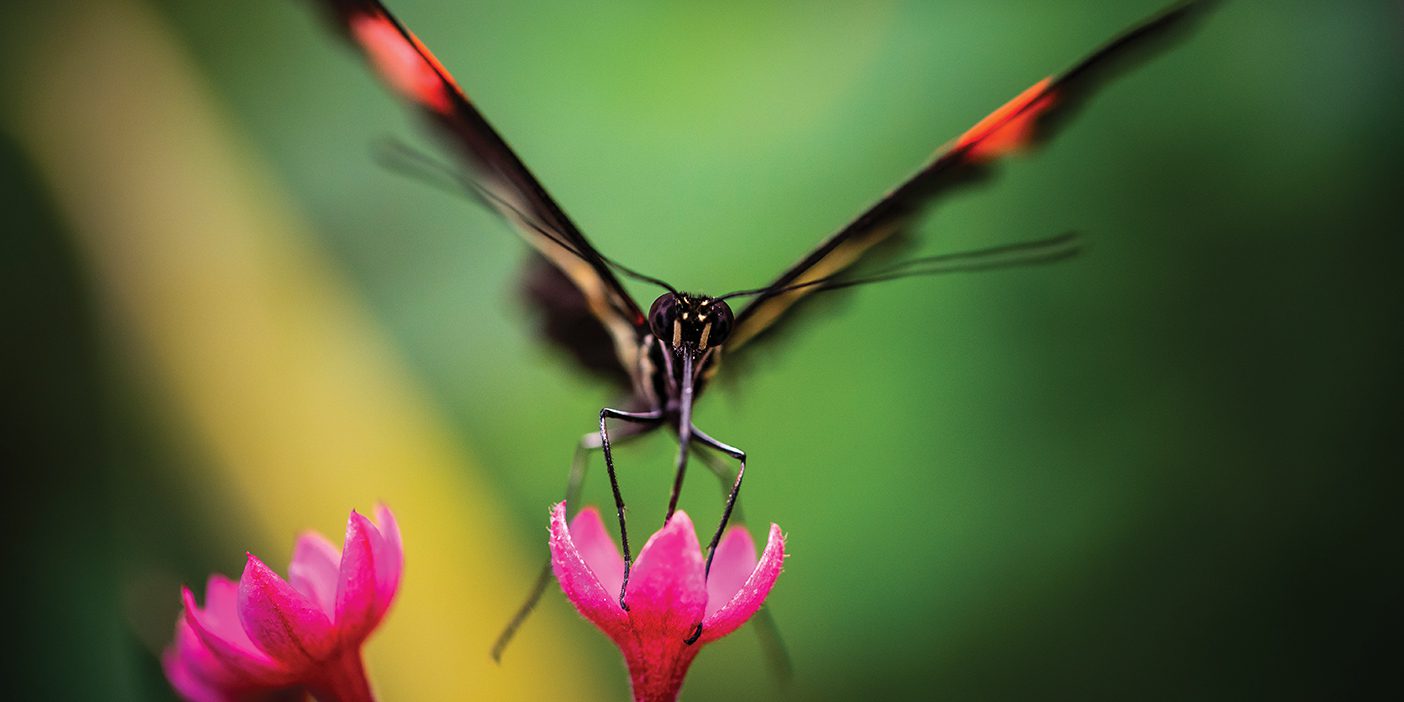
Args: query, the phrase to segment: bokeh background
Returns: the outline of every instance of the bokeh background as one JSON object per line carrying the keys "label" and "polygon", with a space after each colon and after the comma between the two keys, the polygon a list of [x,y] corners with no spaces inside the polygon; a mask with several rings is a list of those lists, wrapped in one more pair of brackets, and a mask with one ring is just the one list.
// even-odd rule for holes
{"label": "bokeh background", "polygon": [[[768,672],[760,642],[746,630],[707,649],[696,664],[683,699],[1325,698],[1366,689],[1386,672],[1399,615],[1397,492],[1387,482],[1398,449],[1401,135],[1404,118],[1404,9],[1395,1],[1336,3],[1241,0],[1227,3],[1190,40],[1112,85],[1046,150],[1008,164],[995,184],[943,202],[921,226],[915,253],[951,252],[1078,229],[1091,245],[1080,258],[1047,267],[876,284],[816,307],[807,324],[734,367],[696,410],[700,426],[751,453],[744,505],[753,522],[783,525],[792,555],[769,603],[793,657],[794,680],[782,686]],[[613,396],[538,341],[515,289],[526,247],[482,207],[378,166],[373,147],[388,136],[435,148],[306,2],[198,3],[165,0],[19,1],[0,27],[0,176],[3,180],[6,440],[5,574],[11,699],[171,700],[155,659],[177,614],[177,585],[240,570],[246,549],[282,565],[299,529],[339,534],[348,510],[386,500],[400,515],[408,548],[408,577],[395,610],[366,652],[381,699],[624,699],[628,685],[616,652],[552,590],[499,667],[487,650],[543,559],[547,506],[560,496],[573,444]],[[391,6],[433,49],[601,250],[684,288],[716,292],[761,284],[998,104],[1159,7],[1160,2],[517,2],[398,0]],[[618,454],[637,531],[647,532],[665,508],[671,449],[661,434]],[[702,524],[719,514],[716,485],[694,470],[683,503]],[[596,465],[588,501],[608,500]]]}

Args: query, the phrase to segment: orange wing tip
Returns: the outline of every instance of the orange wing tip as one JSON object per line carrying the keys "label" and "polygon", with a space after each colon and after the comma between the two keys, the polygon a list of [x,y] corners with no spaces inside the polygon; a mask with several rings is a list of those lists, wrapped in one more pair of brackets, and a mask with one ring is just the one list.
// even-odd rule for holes
{"label": "orange wing tip", "polygon": [[432,54],[412,34],[407,36],[387,17],[381,14],[362,14],[353,17],[350,22],[351,32],[357,42],[362,45],[379,72],[394,90],[427,108],[440,113],[452,112],[453,107],[453,95],[458,89],[449,74]]}
{"label": "orange wing tip", "polygon": [[1046,77],[986,117],[959,138],[955,148],[966,148],[966,158],[977,161],[988,161],[1022,149],[1030,143],[1034,137],[1037,119],[1056,102],[1056,91],[1047,91],[1052,79]]}

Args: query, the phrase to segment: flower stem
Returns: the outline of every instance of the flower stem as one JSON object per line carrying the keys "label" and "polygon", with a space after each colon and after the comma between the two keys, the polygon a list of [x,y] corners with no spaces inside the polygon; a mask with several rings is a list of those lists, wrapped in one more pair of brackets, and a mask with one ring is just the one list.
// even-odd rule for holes
{"label": "flower stem", "polygon": [[368,682],[359,650],[350,650],[327,661],[319,679],[309,687],[314,697],[320,702],[376,702]]}

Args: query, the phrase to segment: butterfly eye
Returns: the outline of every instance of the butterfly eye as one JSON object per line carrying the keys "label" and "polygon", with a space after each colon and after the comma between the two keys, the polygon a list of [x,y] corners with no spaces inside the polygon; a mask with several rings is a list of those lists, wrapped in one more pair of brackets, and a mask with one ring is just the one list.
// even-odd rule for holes
{"label": "butterfly eye", "polygon": [[673,293],[665,293],[659,297],[652,303],[649,314],[649,320],[654,336],[660,339],[671,339],[673,335],[673,328],[677,315],[677,299]]}
{"label": "butterfly eye", "polygon": [[711,325],[706,344],[709,347],[715,347],[724,342],[731,332],[733,324],[733,314],[726,302],[719,300],[713,300],[709,306],[707,320]]}

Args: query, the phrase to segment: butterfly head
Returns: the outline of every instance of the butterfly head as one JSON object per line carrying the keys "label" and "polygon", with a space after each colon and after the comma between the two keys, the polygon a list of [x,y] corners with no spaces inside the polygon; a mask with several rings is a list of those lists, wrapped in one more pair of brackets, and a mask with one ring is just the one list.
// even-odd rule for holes
{"label": "butterfly head", "polygon": [[698,351],[717,346],[724,342],[730,333],[733,325],[733,314],[729,306],[720,299],[704,296],[670,292],[662,295],[653,302],[649,314],[649,323],[654,335],[675,351],[679,351],[685,348]]}

